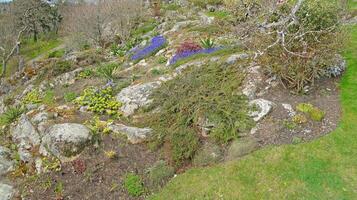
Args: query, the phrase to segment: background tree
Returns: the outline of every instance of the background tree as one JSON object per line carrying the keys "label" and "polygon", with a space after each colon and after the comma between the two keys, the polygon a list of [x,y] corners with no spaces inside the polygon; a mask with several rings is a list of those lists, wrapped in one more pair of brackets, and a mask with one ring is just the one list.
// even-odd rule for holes
{"label": "background tree", "polygon": [[41,32],[48,32],[52,30],[57,31],[59,23],[61,22],[62,18],[58,11],[58,7],[54,4],[50,4],[45,1],[39,0],[15,0],[13,3],[14,10],[14,14],[16,17],[16,25],[19,27],[27,27],[25,31],[33,36],[34,41],[38,41],[38,37]]}

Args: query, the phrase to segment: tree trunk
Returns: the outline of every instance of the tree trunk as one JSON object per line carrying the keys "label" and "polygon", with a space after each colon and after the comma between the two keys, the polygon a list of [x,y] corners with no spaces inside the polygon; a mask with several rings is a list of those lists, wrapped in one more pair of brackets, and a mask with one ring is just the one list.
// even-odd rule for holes
{"label": "tree trunk", "polygon": [[36,30],[35,32],[34,30],[33,35],[34,42],[37,42],[38,38],[38,34]]}
{"label": "tree trunk", "polygon": [[5,59],[3,59],[2,64],[2,72],[0,78],[1,78],[5,77],[7,65],[7,63]]}

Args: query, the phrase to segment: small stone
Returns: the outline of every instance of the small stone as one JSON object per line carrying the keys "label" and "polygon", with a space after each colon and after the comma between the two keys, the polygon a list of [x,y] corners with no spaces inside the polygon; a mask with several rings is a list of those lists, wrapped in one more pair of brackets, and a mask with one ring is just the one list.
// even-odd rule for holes
{"label": "small stone", "polygon": [[37,114],[32,118],[32,122],[36,124],[40,124],[39,123],[47,121],[49,118],[49,114],[46,112],[41,112]]}
{"label": "small stone", "polygon": [[254,118],[252,119],[256,122],[260,121],[262,119],[267,115],[268,115],[271,110],[272,110],[273,104],[272,102],[264,99],[255,99],[257,100],[250,101],[249,104],[251,106],[257,106],[258,111],[253,111],[248,114],[252,117]]}
{"label": "small stone", "polygon": [[282,104],[282,105],[284,108],[285,109],[288,111],[290,117],[292,117],[296,115],[296,113],[293,108],[290,104]]}
{"label": "small stone", "polygon": [[258,148],[258,143],[256,140],[256,139],[249,137],[245,138],[241,138],[234,141],[232,143],[228,150],[227,156],[227,160],[229,161],[238,159],[245,155],[246,155],[252,152]]}
{"label": "small stone", "polygon": [[4,147],[0,146],[0,176],[4,175],[11,171],[13,169],[14,163],[11,159],[11,155],[10,150]]}

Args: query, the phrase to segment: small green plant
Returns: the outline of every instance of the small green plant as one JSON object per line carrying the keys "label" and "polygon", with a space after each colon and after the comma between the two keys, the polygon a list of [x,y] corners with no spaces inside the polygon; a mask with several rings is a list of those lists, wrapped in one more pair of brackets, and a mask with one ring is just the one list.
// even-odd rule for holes
{"label": "small green plant", "polygon": [[42,160],[43,169],[45,172],[49,172],[53,171],[58,172],[61,170],[61,164],[60,160],[54,157],[44,157],[40,160]]}
{"label": "small green plant", "polygon": [[121,106],[121,103],[116,101],[113,95],[113,91],[111,87],[108,87],[104,89],[96,89],[92,87],[85,89],[82,95],[75,100],[74,102],[82,106],[86,106],[88,110],[97,113],[101,114],[116,115],[120,114],[118,111]]}
{"label": "small green plant", "polygon": [[157,188],[164,184],[164,182],[174,175],[175,172],[173,167],[167,165],[165,161],[161,160],[160,160],[151,167],[148,170],[148,177],[150,181],[151,186]]}
{"label": "small green plant", "polygon": [[39,91],[35,89],[30,92],[22,99],[22,103],[25,104],[38,104],[42,102],[41,97],[41,95]]}
{"label": "small green plant", "polygon": [[9,125],[14,122],[24,113],[24,109],[23,109],[19,107],[9,107],[6,112],[1,115],[0,116],[0,126],[7,125]]}
{"label": "small green plant", "polygon": [[159,56],[157,59],[157,63],[160,64],[165,64],[166,63],[168,59],[164,56]]}
{"label": "small green plant", "polygon": [[288,120],[284,120],[283,123],[284,127],[288,129],[289,130],[293,130],[297,127],[297,123],[296,123],[293,121]]}
{"label": "small green plant", "polygon": [[199,147],[199,140],[195,132],[192,131],[188,129],[182,129],[182,130],[171,135],[172,147],[172,157],[173,159],[176,163],[178,165],[182,164],[185,160],[192,159],[195,153]]}
{"label": "small green plant", "polygon": [[162,70],[158,69],[154,68],[156,69],[153,69],[150,71],[153,76],[158,76],[163,74],[165,72]]}
{"label": "small green plant", "polygon": [[115,63],[108,63],[110,64],[105,64],[98,67],[96,71],[98,75],[109,80],[113,80],[113,73],[117,68],[118,70],[119,64]]}
{"label": "small green plant", "polygon": [[140,177],[137,175],[133,173],[128,173],[130,174],[127,174],[124,180],[124,188],[126,189],[130,196],[137,197],[141,196],[144,192],[144,186],[142,181]]}
{"label": "small green plant", "polygon": [[68,92],[64,94],[64,98],[65,102],[69,103],[70,102],[74,101],[77,97],[77,94],[73,92]]}
{"label": "small green plant", "polygon": [[63,197],[64,187],[62,182],[58,182],[55,186],[55,187],[54,191],[57,197],[57,199],[62,199]]}
{"label": "small green plant", "polygon": [[53,106],[55,103],[55,94],[53,90],[49,90],[45,91],[45,92],[42,99],[42,103],[43,103],[49,106]]}
{"label": "small green plant", "polygon": [[325,112],[316,107],[311,104],[306,103],[302,103],[298,105],[297,105],[296,109],[301,112],[309,115],[312,120],[317,121],[322,121],[325,116]]}
{"label": "small green plant", "polygon": [[204,38],[200,40],[201,44],[202,47],[206,49],[213,48],[215,45],[215,43],[213,39],[211,38]]}
{"label": "small green plant", "polygon": [[110,159],[114,159],[117,158],[118,155],[117,155],[116,151],[112,150],[108,150],[110,151],[105,151],[104,153],[106,157]]}
{"label": "small green plant", "polygon": [[295,115],[292,119],[292,123],[293,122],[297,124],[303,124],[308,122],[308,120],[305,115],[301,114],[299,114]]}
{"label": "small green plant", "polygon": [[84,70],[77,75],[77,78],[82,79],[90,78],[91,77],[95,74],[93,70],[91,69],[86,69]]}

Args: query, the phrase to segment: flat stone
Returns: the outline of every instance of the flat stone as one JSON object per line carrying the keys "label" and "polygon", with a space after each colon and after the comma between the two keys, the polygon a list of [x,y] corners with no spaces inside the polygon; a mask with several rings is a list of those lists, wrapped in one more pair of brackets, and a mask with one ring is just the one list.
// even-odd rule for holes
{"label": "flat stone", "polygon": [[109,129],[115,133],[120,133],[126,135],[130,143],[134,144],[138,144],[146,141],[150,137],[152,133],[152,129],[148,128],[142,128],[132,127],[121,124],[112,124],[108,126]]}
{"label": "flat stone", "polygon": [[11,155],[10,150],[4,147],[0,146],[0,176],[7,174],[9,172],[13,169],[14,163],[10,158]]}
{"label": "flat stone", "polygon": [[14,190],[12,186],[7,184],[0,183],[0,200],[11,200],[13,196],[14,192]]}
{"label": "flat stone", "polygon": [[228,58],[226,61],[227,64],[231,65],[235,63],[239,60],[241,60],[248,59],[249,57],[249,55],[245,53],[241,53],[243,54],[236,54],[232,55],[229,57]]}
{"label": "flat stone", "polygon": [[143,106],[150,104],[152,101],[149,97],[154,89],[159,87],[161,83],[160,81],[154,81],[156,82],[151,82],[142,84],[134,85],[123,89],[116,97],[117,101],[123,103],[121,110],[125,116],[129,116],[133,114],[137,109]]}

